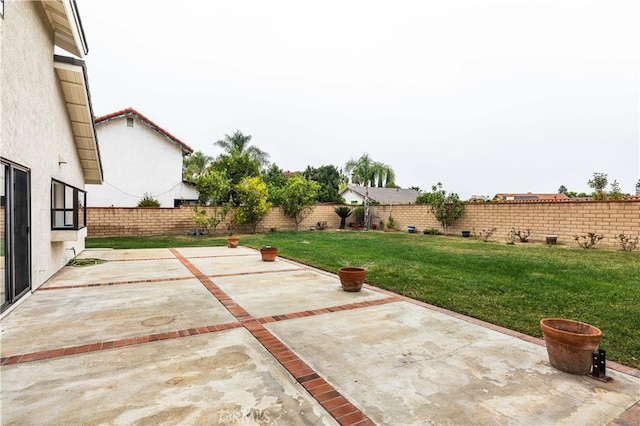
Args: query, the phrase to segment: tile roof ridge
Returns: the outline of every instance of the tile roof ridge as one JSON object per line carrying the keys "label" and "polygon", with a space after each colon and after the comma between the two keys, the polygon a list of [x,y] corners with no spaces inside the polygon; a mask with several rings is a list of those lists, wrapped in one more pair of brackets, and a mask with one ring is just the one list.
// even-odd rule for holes
{"label": "tile roof ridge", "polygon": [[95,118],[95,123],[98,124],[117,118],[131,114],[137,116],[142,121],[158,132],[164,135],[182,147],[183,150],[189,153],[193,153],[194,150],[187,144],[141,113],[132,107],[127,107],[127,108],[108,114],[100,116]]}

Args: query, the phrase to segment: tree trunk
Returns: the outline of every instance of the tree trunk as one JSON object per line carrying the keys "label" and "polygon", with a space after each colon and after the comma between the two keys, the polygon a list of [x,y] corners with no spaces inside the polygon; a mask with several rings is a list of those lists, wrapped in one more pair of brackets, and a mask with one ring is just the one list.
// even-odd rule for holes
{"label": "tree trunk", "polygon": [[369,187],[368,183],[365,187],[365,191],[364,210],[364,226],[365,230],[368,230],[370,226],[369,209]]}

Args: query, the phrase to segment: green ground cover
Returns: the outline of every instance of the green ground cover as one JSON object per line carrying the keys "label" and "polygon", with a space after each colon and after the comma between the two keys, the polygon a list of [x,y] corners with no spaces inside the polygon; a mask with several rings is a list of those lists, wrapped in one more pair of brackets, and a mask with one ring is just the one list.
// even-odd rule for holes
{"label": "green ground cover", "polygon": [[[602,349],[607,349],[607,358],[640,369],[640,253],[598,248],[586,250],[571,246],[548,246],[544,244],[523,244],[509,245],[464,238],[402,233],[364,232],[305,231],[301,232],[280,232],[241,236],[240,244],[256,248],[262,245],[277,246],[281,256],[333,272],[343,266],[364,266],[368,270],[367,283],[536,337],[542,337],[539,320],[546,317],[570,318],[594,325],[603,331]],[[222,246],[227,244],[224,236],[212,237],[164,236],[159,237],[87,238],[87,247],[140,248],[161,247]]]}

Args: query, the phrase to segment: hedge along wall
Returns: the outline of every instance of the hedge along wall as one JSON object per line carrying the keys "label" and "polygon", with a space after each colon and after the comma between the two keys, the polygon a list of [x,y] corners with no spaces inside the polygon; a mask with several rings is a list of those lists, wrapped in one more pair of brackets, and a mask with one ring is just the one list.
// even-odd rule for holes
{"label": "hedge along wall", "polygon": [[[599,245],[612,247],[618,245],[614,237],[621,233],[635,237],[640,235],[640,198],[619,201],[537,201],[486,203],[467,203],[462,217],[447,230],[449,234],[461,235],[462,230],[476,231],[496,227],[492,240],[503,242],[512,227],[517,230],[531,228],[530,241],[543,241],[546,234],[559,235],[558,243],[574,244],[573,235],[582,235],[592,231],[606,236]],[[140,236],[185,234],[196,228],[193,218],[193,207],[183,206],[179,208],[87,208],[88,237],[108,236]],[[372,222],[377,224],[391,215],[394,219],[398,230],[405,231],[408,225],[416,226],[418,232],[431,227],[443,230],[431,212],[429,205],[376,205],[371,208]],[[337,229],[341,220],[334,212],[335,205],[318,205],[300,226],[300,230],[308,230],[320,221],[326,221],[328,229]],[[292,219],[285,216],[281,208],[277,207],[258,225],[257,232],[265,232],[273,228],[280,230],[293,230],[295,226]],[[245,226],[236,229],[236,233],[248,233],[252,228]],[[218,233],[226,234],[226,227],[224,223],[217,228]],[[228,223],[233,216],[233,209],[226,218]],[[347,219],[347,223],[354,220],[353,216]]]}

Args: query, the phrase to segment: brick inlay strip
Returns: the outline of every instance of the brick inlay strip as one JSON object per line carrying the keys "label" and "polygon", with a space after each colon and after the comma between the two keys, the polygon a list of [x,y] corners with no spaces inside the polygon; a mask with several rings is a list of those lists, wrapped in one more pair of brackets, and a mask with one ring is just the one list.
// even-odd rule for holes
{"label": "brick inlay strip", "polygon": [[104,286],[125,285],[132,284],[149,283],[171,281],[190,280],[194,278],[190,276],[188,277],[162,278],[138,280],[120,281],[99,283],[77,284],[78,285],[61,286],[41,287],[37,289],[37,291],[54,290],[58,290],[78,288],[99,287]]}
{"label": "brick inlay strip", "polygon": [[[369,418],[344,397],[330,384],[321,377],[281,341],[268,330],[264,326],[260,321],[254,318],[213,282],[176,250],[171,249],[172,253],[194,274],[211,294],[219,300],[227,310],[239,320],[244,328],[248,330],[265,349],[270,352],[275,359],[330,413],[340,425],[376,425]],[[324,310],[316,310],[323,313],[354,308],[335,307]],[[296,314],[285,314],[284,319],[291,315],[295,315],[296,319],[304,315]],[[305,311],[306,316],[315,315],[312,311]],[[343,306],[350,306],[360,305],[366,302]]]}
{"label": "brick inlay strip", "polygon": [[229,322],[231,323],[216,324],[203,327],[191,328],[125,338],[116,340],[92,343],[24,354],[13,355],[0,358],[0,365],[7,365],[54,358],[71,355],[127,346],[131,346],[150,342],[177,338],[221,331],[240,327],[243,325],[238,322]]}

